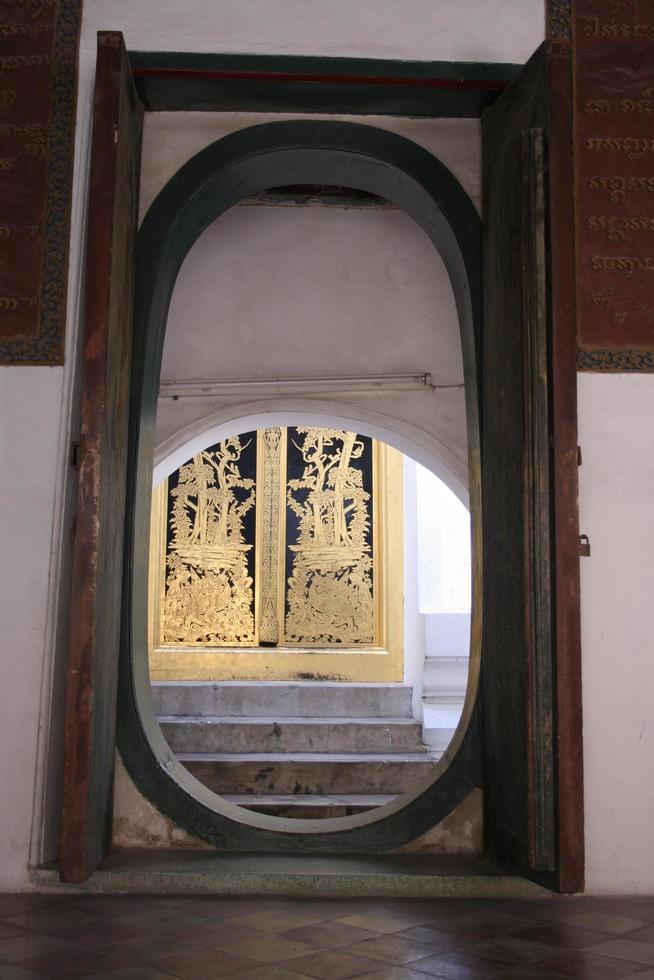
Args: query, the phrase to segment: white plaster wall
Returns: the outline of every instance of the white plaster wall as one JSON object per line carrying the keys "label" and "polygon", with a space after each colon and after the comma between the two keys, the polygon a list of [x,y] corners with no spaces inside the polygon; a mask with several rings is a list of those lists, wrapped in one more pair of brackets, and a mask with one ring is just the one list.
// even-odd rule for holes
{"label": "white plaster wall", "polygon": [[580,471],[580,530],[591,538],[591,556],[581,560],[586,856],[587,891],[591,893],[654,893],[654,634],[651,615],[654,586],[654,375],[579,375],[579,439],[583,461]]}
{"label": "white plaster wall", "polygon": [[385,116],[337,115],[286,113],[257,113],[253,112],[225,113],[190,112],[183,113],[159,112],[146,115],[144,125],[139,211],[142,218],[158,193],[184,163],[211,143],[237,130],[273,121],[305,119],[332,119],[379,127],[406,137],[434,154],[449,168],[480,210],[481,206],[480,126],[478,119],[436,119],[432,120]]}
{"label": "white plaster wall", "polygon": [[[314,207],[241,207],[233,208],[210,226],[191,249],[180,271],[171,302],[163,354],[162,379],[171,381],[356,375],[431,372],[435,385],[457,386],[463,383],[459,330],[451,287],[441,259],[422,230],[404,212]],[[331,399],[353,418],[371,410],[415,430],[419,441],[431,439],[444,449],[443,461],[460,483],[467,484],[467,445],[464,390],[456,387],[435,391],[334,394]],[[226,401],[213,398],[159,399],[157,443],[161,443],[192,422],[220,410]]]}
{"label": "white plaster wall", "polygon": [[[2,475],[2,547],[0,551],[0,621],[2,625],[2,683],[0,687],[0,784],[2,788],[0,795],[0,886],[19,884],[24,877],[30,837],[44,644],[48,626],[49,596],[48,571],[50,564],[54,502],[52,492],[45,492],[38,476],[44,473],[51,477],[56,472],[58,447],[56,426],[60,411],[63,373],[61,368],[42,369],[38,368],[8,369],[0,369],[0,471]],[[35,412],[32,400],[37,384],[40,413]]]}
{"label": "white plaster wall", "polygon": [[184,0],[85,0],[83,41],[86,48],[92,45],[94,30],[122,30],[131,49],[237,53],[290,54],[418,60],[492,61],[524,63],[540,42],[544,33],[544,4],[539,0],[458,0],[455,4],[442,0],[403,0],[402,4],[386,0],[263,0]]}
{"label": "white plaster wall", "polygon": [[403,476],[404,510],[404,681],[412,686],[412,716],[422,722],[422,703],[425,644],[424,618],[420,614],[418,602],[418,586],[419,578],[418,555],[419,533],[417,507],[417,479],[416,472],[418,465],[410,458],[404,455]]}

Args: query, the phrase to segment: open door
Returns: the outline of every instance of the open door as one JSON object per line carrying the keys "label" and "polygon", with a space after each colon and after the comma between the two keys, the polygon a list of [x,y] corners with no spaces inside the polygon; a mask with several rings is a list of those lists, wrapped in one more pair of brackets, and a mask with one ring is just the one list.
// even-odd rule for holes
{"label": "open door", "polygon": [[562,892],[579,891],[583,886],[583,823],[577,490],[575,273],[570,48],[566,42],[547,42],[534,54],[518,78],[483,116],[484,192],[484,303],[482,415],[482,470],[484,533],[484,632],[482,672],[486,852],[504,866]]}
{"label": "open door", "polygon": [[142,116],[121,33],[100,33],[98,39],[90,176],[84,321],[79,482],[73,561],[65,726],[64,792],[60,842],[60,871],[63,881],[84,881],[103,858],[110,821],[115,739],[117,677],[120,629],[128,422],[129,380]]}

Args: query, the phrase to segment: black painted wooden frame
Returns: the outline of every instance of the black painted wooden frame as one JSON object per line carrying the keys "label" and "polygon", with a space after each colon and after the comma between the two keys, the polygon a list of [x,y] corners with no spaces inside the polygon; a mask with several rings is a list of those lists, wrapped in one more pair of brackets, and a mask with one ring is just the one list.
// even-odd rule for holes
{"label": "black painted wooden frame", "polygon": [[395,848],[422,834],[448,815],[481,781],[477,686],[479,663],[481,563],[476,561],[473,610],[473,671],[461,725],[430,782],[373,813],[321,821],[291,820],[248,812],[222,800],[202,785],[177,761],[163,737],[152,708],[147,653],[147,587],[149,527],[154,436],[161,356],[168,309],[177,274],[186,254],[203,230],[226,210],[247,196],[273,186],[302,183],[338,184],[369,191],[396,202],[425,230],[445,262],[452,284],[460,322],[466,391],[475,554],[481,555],[478,389],[481,318],[481,224],[474,206],[450,171],[428,152],[407,139],[370,126],[332,121],[272,122],[241,130],[207,147],[182,167],[161,192],[146,215],[139,236],[134,334],[124,592],[125,610],[122,641],[117,744],[130,774],[143,794],[179,826],[222,849],[317,853],[376,853]]}
{"label": "black painted wooden frame", "polygon": [[519,74],[522,66],[510,63],[432,62],[288,55],[267,55],[132,51],[130,59],[139,97],[148,111],[216,111],[305,112],[339,114],[375,114],[420,117],[478,117]]}

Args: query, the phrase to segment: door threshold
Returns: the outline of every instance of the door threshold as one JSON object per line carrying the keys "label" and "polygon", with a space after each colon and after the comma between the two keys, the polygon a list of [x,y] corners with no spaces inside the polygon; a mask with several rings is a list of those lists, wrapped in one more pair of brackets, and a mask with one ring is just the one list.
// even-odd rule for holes
{"label": "door threshold", "polygon": [[55,868],[33,870],[31,877],[33,886],[38,890],[74,893],[94,893],[252,895],[347,897],[392,897],[551,898],[551,893],[529,880],[507,873],[483,858],[465,855],[353,855],[323,856],[219,853],[204,851],[146,851],[130,850],[110,855],[86,883],[79,885],[61,884]]}

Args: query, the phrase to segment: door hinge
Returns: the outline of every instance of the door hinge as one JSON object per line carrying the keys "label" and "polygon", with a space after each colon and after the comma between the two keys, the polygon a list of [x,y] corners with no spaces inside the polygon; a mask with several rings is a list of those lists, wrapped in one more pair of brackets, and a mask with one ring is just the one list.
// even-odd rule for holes
{"label": "door hinge", "polygon": [[577,449],[577,465],[580,466],[582,465],[582,453],[581,448],[578,444]]}
{"label": "door hinge", "polygon": [[590,557],[591,553],[591,548],[589,539],[587,534],[579,534],[579,557]]}

